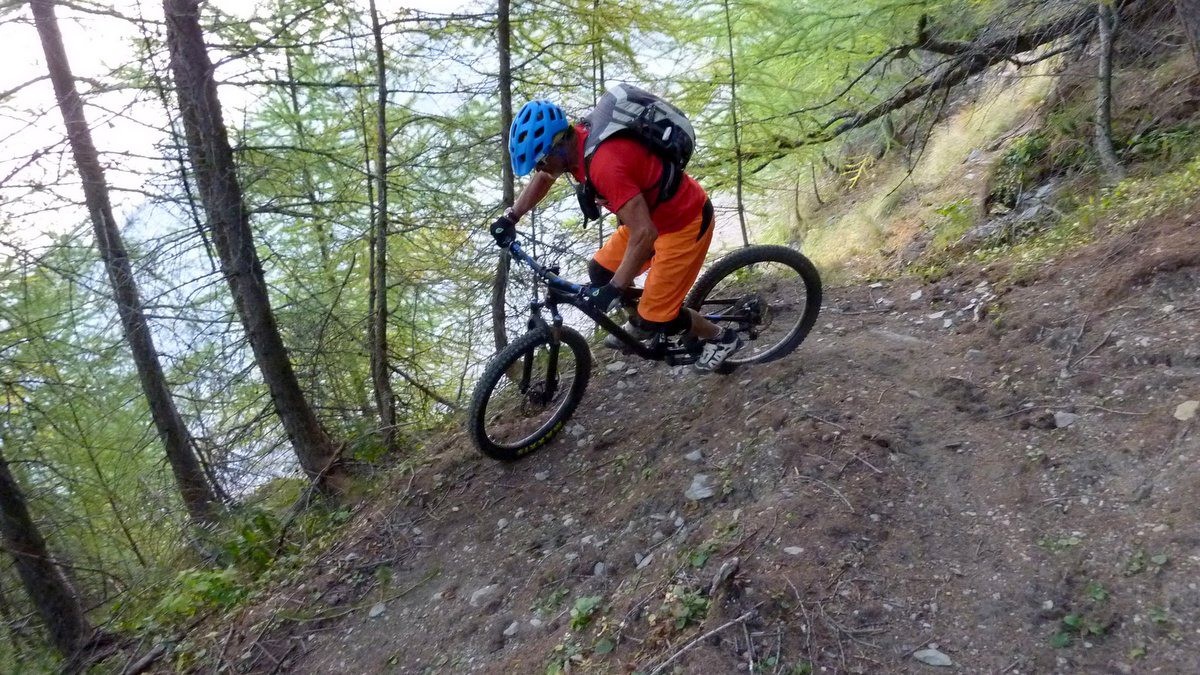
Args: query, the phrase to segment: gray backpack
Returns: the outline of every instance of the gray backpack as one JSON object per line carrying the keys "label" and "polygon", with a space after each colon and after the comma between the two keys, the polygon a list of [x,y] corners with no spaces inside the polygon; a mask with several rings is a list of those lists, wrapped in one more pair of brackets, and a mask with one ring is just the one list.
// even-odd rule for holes
{"label": "gray backpack", "polygon": [[[681,110],[656,95],[627,84],[617,84],[600,97],[595,108],[581,123],[590,130],[584,149],[585,175],[590,175],[590,161],[598,147],[606,140],[619,136],[636,139],[661,159],[663,166],[656,204],[651,205],[651,209],[673,197],[682,183],[685,169],[694,151],[696,138],[693,126]],[[586,220],[599,218],[599,211],[595,204],[597,193],[589,178],[577,192]]]}

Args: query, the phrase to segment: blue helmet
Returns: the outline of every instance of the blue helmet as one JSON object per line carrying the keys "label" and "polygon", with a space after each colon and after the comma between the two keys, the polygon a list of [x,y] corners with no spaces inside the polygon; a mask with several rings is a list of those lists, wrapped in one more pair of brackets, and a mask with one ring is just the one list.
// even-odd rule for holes
{"label": "blue helmet", "polygon": [[512,168],[516,176],[524,176],[530,173],[538,162],[548,153],[553,144],[555,136],[570,127],[565,114],[556,104],[546,100],[534,100],[525,104],[515,117],[510,129],[509,146]]}

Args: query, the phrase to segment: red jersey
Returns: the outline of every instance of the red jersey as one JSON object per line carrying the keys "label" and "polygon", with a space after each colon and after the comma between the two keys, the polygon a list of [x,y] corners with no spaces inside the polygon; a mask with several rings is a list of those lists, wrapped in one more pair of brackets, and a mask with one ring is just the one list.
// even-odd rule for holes
{"label": "red jersey", "polygon": [[[602,141],[590,160],[590,179],[596,191],[605,202],[606,208],[615,213],[637,194],[642,194],[651,210],[651,220],[660,234],[675,232],[688,226],[697,218],[708,198],[702,187],[689,175],[685,174],[675,195],[664,203],[656,205],[659,181],[662,173],[662,160],[637,140],[625,137],[615,137]],[[587,128],[575,125],[579,156],[583,157],[583,149],[588,133]],[[588,177],[582,162],[580,168],[572,173],[573,177],[582,184]]]}

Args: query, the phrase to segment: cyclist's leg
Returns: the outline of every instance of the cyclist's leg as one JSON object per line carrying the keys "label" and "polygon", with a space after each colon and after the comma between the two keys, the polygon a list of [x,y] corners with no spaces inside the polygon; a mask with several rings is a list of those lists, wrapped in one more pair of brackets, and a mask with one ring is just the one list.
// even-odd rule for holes
{"label": "cyclist's leg", "polygon": [[[681,325],[680,315],[683,301],[702,268],[713,234],[711,206],[706,205],[701,214],[685,227],[677,231],[659,235],[655,242],[655,254],[651,262],[650,270],[638,309],[638,316],[646,323]],[[705,338],[714,336],[718,331],[717,327],[691,311],[687,324],[694,335]]]}
{"label": "cyclist's leg", "polygon": [[[594,285],[602,285],[609,282],[623,259],[629,242],[629,232],[626,226],[620,225],[595,255],[588,265],[589,280]],[[638,273],[644,273],[650,265],[648,261]]]}

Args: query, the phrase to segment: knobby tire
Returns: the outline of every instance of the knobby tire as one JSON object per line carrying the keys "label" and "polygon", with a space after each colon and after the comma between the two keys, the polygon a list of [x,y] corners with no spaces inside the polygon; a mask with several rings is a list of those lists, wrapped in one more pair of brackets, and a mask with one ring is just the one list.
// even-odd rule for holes
{"label": "knobby tire", "polygon": [[488,404],[496,389],[510,371],[521,372],[521,361],[528,353],[551,343],[551,329],[537,329],[526,333],[500,351],[489,363],[476,386],[468,410],[468,432],[476,446],[484,455],[499,461],[515,461],[544,446],[564,427],[582,399],[589,380],[592,364],[592,355],[586,339],[574,329],[564,326],[559,328],[560,350],[569,350],[575,361],[575,370],[567,397],[550,418],[531,434],[512,444],[494,442],[488,435]]}

